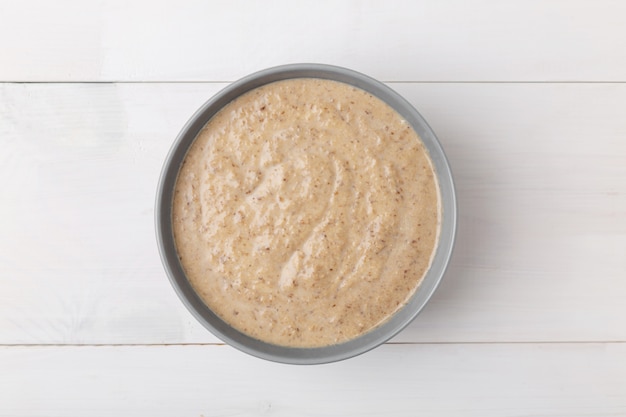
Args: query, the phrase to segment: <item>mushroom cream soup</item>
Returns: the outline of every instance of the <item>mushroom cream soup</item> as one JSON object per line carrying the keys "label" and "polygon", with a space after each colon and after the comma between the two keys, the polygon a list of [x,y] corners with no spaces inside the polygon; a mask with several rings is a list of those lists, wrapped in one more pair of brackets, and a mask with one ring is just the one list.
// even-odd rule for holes
{"label": "mushroom cream soup", "polygon": [[271,83],[247,92],[226,105],[207,123],[190,148],[179,171],[174,194],[172,219],[177,252],[187,278],[208,307],[234,328],[257,339],[274,344],[295,347],[318,347],[341,343],[368,332],[391,317],[413,295],[430,266],[437,243],[441,217],[439,187],[429,155],[415,131],[394,109],[378,98],[351,85],[323,79],[299,78]]}

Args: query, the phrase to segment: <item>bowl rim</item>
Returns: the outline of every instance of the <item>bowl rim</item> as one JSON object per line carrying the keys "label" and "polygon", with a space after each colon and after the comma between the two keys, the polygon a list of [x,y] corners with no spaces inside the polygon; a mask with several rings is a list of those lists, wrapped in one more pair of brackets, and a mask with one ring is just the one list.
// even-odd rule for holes
{"label": "bowl rim", "polygon": [[[170,282],[178,296],[189,311],[201,324],[221,340],[244,352],[263,359],[290,364],[319,364],[339,361],[362,354],[386,342],[411,323],[428,302],[439,285],[448,266],[454,248],[458,213],[455,188],[451,169],[442,147],[434,132],[421,115],[406,99],[385,84],[354,70],[327,64],[302,63],[277,66],[258,71],[228,85],[203,104],[189,119],[178,134],[167,155],[159,179],[155,204],[155,228],[160,257]],[[441,222],[438,242],[431,265],[415,292],[404,306],[383,323],[363,335],[335,345],[311,348],[277,346],[251,337],[230,326],[209,309],[193,289],[185,275],[177,255],[173,234],[171,216],[173,192],[180,166],[189,148],[205,124],[223,107],[237,97],[256,88],[273,82],[293,78],[319,78],[343,82],[364,90],[384,101],[398,112],[414,129],[424,144],[434,165],[440,193],[441,209]]]}

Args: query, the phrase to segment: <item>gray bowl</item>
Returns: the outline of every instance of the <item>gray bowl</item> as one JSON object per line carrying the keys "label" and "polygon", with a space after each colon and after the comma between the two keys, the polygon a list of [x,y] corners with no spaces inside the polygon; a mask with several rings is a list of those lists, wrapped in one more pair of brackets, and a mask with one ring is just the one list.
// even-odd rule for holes
{"label": "gray bowl", "polygon": [[[405,99],[385,85],[363,74],[340,67],[317,64],[293,64],[262,70],[231,84],[205,103],[189,120],[176,139],[165,161],[159,183],[156,201],[156,232],[161,258],[170,281],[181,300],[200,323],[222,340],[242,351],[261,358],[278,362],[296,364],[317,364],[338,361],[358,355],[381,345],[399,332],[411,322],[423,308],[434,292],[442,278],[451,256],[455,237],[457,213],[454,185],[450,169],[442,148],[434,133],[419,113]],[[191,286],[179,261],[175,245],[171,220],[173,192],[179,169],[188,149],[204,125],[224,106],[237,97],[255,88],[272,82],[293,78],[317,78],[334,80],[355,86],[380,98],[402,115],[412,126],[424,143],[434,164],[439,183],[442,201],[442,225],[437,249],[431,266],[416,292],[405,306],[383,324],[361,336],[340,344],[315,348],[298,348],[273,345],[253,338],[231,327],[207,307]]]}

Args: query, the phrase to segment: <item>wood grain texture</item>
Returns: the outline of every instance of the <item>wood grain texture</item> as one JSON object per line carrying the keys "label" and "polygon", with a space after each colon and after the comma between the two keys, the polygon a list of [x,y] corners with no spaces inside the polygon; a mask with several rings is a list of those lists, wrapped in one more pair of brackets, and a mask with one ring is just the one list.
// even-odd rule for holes
{"label": "wood grain texture", "polygon": [[302,367],[275,364],[253,358],[227,346],[43,347],[0,347],[0,417],[102,416],[119,415],[172,416],[319,416],[376,415],[412,416],[416,415],[496,417],[542,416],[597,417],[626,415],[626,348],[625,344],[490,345],[387,345],[358,358],[330,365]]}
{"label": "wood grain texture", "polygon": [[[391,84],[420,110],[438,134],[449,157],[457,181],[460,215],[458,243],[451,267],[440,288],[418,319],[394,340],[403,342],[626,341],[626,258],[623,251],[626,246],[626,118],[626,84],[413,84]],[[159,260],[153,230],[153,202],[161,164],[176,134],[190,115],[225,84],[0,84],[0,283],[0,344],[196,343],[217,341],[186,312],[167,282]]]}
{"label": "wood grain texture", "polygon": [[354,0],[339,2],[328,0],[253,2],[239,0],[226,2],[194,0],[128,1],[28,0],[19,2],[4,0],[0,2],[0,50],[2,54],[0,81],[230,81],[265,67],[294,62],[320,62],[348,66],[387,81],[626,81],[626,39],[623,29],[626,24],[626,3],[618,0],[520,0],[503,2],[495,0],[394,1]]}

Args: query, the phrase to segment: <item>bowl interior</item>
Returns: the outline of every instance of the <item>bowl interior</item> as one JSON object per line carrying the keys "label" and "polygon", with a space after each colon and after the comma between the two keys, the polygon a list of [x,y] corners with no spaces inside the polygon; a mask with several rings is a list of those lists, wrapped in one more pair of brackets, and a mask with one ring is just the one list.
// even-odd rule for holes
{"label": "bowl interior", "polygon": [[[156,228],[160,254],[168,276],[179,297],[194,316],[208,329],[225,342],[243,351],[258,357],[278,362],[297,364],[313,364],[337,361],[361,354],[387,341],[410,323],[425,305],[442,279],[453,249],[457,218],[455,192],[451,172],[443,150],[433,131],[412,105],[390,88],[369,77],[354,71],[339,67],[317,64],[296,64],[272,68],[255,73],[228,86],[202,106],[185,125],[168,154],[161,176],[156,200]],[[224,106],[237,97],[253,89],[272,82],[292,78],[318,78],[334,80],[355,86],[370,93],[386,102],[407,120],[422,140],[429,153],[435,169],[441,194],[442,221],[438,245],[430,268],[417,290],[406,305],[384,323],[371,331],[356,338],[340,344],[315,348],[296,348],[273,345],[253,338],[231,327],[210,310],[196,293],[187,279],[177,256],[171,220],[173,192],[178,172],[187,151],[204,125]]]}

